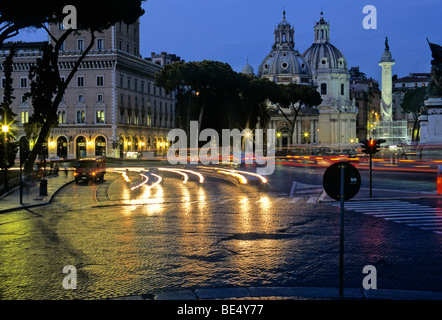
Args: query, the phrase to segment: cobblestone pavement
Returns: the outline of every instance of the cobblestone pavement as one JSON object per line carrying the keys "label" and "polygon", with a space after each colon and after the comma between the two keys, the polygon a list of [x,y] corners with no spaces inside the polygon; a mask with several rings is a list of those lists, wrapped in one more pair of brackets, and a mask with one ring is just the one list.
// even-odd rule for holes
{"label": "cobblestone pavement", "polygon": [[[296,202],[286,195],[262,192],[251,186],[238,186],[231,183],[208,179],[203,185],[194,179],[185,184],[179,179],[166,176],[163,184],[151,189],[143,187],[131,190],[118,173],[110,173],[102,184],[69,184],[56,195],[50,205],[0,214],[0,299],[104,299],[133,296],[152,298],[158,293],[201,288],[252,287],[338,287],[339,210],[331,205],[310,201],[310,195],[303,195]],[[360,288],[364,275],[361,271],[366,264],[376,266],[379,289],[442,291],[442,238],[439,234],[367,215],[345,212],[345,284],[347,288]],[[62,287],[63,279],[68,275],[61,272],[66,265],[76,266],[77,274],[77,290],[67,290]],[[140,179],[136,173],[131,173],[132,183]]]}

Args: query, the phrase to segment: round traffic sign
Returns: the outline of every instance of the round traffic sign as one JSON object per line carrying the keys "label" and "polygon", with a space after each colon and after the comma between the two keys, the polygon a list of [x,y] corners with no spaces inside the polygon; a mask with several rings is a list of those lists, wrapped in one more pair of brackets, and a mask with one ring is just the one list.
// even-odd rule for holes
{"label": "round traffic sign", "polygon": [[347,162],[339,162],[333,164],[329,167],[326,170],[323,177],[323,186],[325,191],[331,198],[336,200],[340,200],[341,196],[341,167],[344,166],[344,200],[348,200],[354,197],[358,192],[360,188],[361,184],[361,177],[359,171],[351,164]]}

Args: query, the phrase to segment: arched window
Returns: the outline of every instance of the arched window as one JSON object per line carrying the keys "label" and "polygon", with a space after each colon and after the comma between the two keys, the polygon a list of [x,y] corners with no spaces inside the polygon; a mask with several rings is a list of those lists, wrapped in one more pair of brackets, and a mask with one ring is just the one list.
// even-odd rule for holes
{"label": "arched window", "polygon": [[77,111],[77,123],[85,123],[85,111]]}
{"label": "arched window", "polygon": [[341,95],[345,95],[345,88],[344,84],[341,84]]}

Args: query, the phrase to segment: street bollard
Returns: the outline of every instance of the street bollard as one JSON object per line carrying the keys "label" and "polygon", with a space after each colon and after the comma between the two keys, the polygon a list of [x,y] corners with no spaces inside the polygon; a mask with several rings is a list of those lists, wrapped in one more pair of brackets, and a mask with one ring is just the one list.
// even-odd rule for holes
{"label": "street bollard", "polygon": [[47,196],[47,181],[46,179],[42,179],[40,182],[40,196]]}
{"label": "street bollard", "polygon": [[438,169],[437,182],[437,194],[442,194],[442,165],[438,165]]}

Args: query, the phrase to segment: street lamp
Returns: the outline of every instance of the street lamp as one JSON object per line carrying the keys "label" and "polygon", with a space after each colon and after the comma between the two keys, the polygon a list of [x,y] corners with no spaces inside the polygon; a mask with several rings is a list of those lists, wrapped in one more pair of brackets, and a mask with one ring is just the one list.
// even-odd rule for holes
{"label": "street lamp", "polygon": [[2,125],[2,131],[4,134],[4,184],[5,190],[8,186],[7,173],[7,135],[6,135],[9,131],[9,126],[5,124],[6,125]]}

